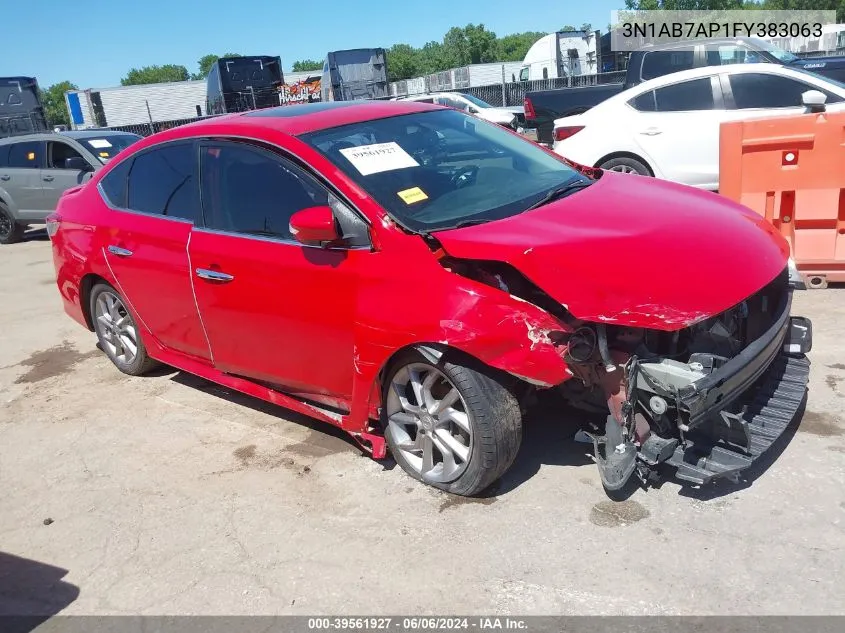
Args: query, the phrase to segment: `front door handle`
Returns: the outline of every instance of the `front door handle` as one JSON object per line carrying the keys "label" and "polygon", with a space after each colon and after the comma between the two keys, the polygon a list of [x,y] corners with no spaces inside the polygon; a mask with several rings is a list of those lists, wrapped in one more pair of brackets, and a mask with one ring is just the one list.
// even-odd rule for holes
{"label": "front door handle", "polygon": [[112,245],[108,246],[108,251],[113,254],[117,256],[124,257],[129,257],[133,255],[133,251],[120,247]]}
{"label": "front door handle", "polygon": [[0,180],[6,181],[10,180],[11,177],[9,175],[3,174],[5,175],[0,176]]}
{"label": "front door handle", "polygon": [[54,176],[49,176],[49,175],[47,176],[43,176],[42,179],[49,182],[54,180]]}
{"label": "front door handle", "polygon": [[234,280],[234,276],[221,272],[209,269],[197,268],[195,272],[198,277],[207,280],[219,282],[229,282]]}
{"label": "front door handle", "polygon": [[662,130],[652,127],[641,131],[640,134],[644,135],[651,136],[657,135],[662,133]]}

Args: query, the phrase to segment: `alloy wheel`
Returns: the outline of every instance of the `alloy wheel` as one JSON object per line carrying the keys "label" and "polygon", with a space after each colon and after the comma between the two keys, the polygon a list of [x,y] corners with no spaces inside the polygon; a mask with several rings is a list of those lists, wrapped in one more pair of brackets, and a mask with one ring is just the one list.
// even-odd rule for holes
{"label": "alloy wheel", "polygon": [[135,359],[138,352],[138,337],[135,323],[122,301],[116,294],[105,290],[97,297],[95,307],[95,321],[97,331],[108,353],[115,361],[124,365],[130,365]]}
{"label": "alloy wheel", "polygon": [[11,234],[14,229],[14,223],[9,216],[5,213],[0,210],[0,239],[6,238]]}
{"label": "alloy wheel", "polygon": [[393,447],[397,448],[408,465],[425,482],[447,483],[455,480],[466,470],[473,446],[473,439],[468,410],[458,388],[438,369],[423,363],[412,363],[403,367],[393,377],[386,401],[387,427],[385,432]]}
{"label": "alloy wheel", "polygon": [[628,165],[617,165],[609,169],[612,171],[629,174],[639,175],[636,169]]}

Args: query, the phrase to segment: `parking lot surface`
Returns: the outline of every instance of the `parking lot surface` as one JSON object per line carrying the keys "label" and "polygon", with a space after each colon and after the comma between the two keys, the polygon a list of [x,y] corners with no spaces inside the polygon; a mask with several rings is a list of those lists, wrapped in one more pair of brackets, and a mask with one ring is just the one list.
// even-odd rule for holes
{"label": "parking lot surface", "polygon": [[469,500],[443,494],[365,456],[338,431],[171,369],[137,379],[120,374],[95,346],[95,338],[63,313],[55,285],[50,246],[43,232],[34,232],[26,242],[0,249],[0,613],[161,614],[845,614],[845,558],[845,290],[835,289],[797,293],[795,311],[815,321],[810,393],[802,420],[796,420],[776,459],[751,472],[745,482],[691,490],[670,481],[615,504],[606,498],[586,445],[573,443],[574,419],[549,405],[527,418],[524,444],[513,468],[486,498]]}

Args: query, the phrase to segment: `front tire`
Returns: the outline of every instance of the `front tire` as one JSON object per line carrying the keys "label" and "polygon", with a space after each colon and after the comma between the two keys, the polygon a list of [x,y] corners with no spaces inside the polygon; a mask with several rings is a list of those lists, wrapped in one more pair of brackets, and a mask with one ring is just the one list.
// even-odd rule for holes
{"label": "front tire", "polygon": [[519,405],[514,395],[493,377],[474,368],[450,362],[444,358],[434,365],[418,352],[412,351],[404,355],[393,364],[383,386],[383,422],[386,441],[396,462],[415,479],[457,495],[470,496],[480,493],[504,474],[514,461],[521,442],[522,422]]}
{"label": "front tire", "polygon": [[608,171],[613,171],[635,175],[646,176],[652,176],[651,172],[647,166],[637,159],[626,157],[618,157],[606,161],[599,165],[599,168]]}
{"label": "front tire", "polygon": [[18,223],[9,210],[4,204],[0,203],[0,244],[6,245],[16,243],[22,240],[25,230],[25,226]]}
{"label": "front tire", "polygon": [[137,325],[124,300],[115,289],[109,285],[101,283],[93,287],[90,296],[90,312],[100,346],[117,368],[123,373],[134,376],[142,375],[159,364],[148,355]]}

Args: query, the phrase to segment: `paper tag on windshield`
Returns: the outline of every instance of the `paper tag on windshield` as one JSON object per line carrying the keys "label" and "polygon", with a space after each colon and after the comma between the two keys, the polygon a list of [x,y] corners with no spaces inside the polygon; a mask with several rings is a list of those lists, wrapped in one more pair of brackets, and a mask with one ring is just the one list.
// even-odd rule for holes
{"label": "paper tag on windshield", "polygon": [[107,140],[103,139],[93,139],[88,142],[92,147],[100,149],[101,148],[107,148],[112,147],[111,143]]}
{"label": "paper tag on windshield", "polygon": [[397,192],[397,195],[408,205],[428,199],[428,197],[423,190],[418,187],[415,187]]}
{"label": "paper tag on windshield", "polygon": [[379,143],[351,148],[339,149],[340,153],[364,176],[376,173],[418,166],[420,164],[395,142]]}

